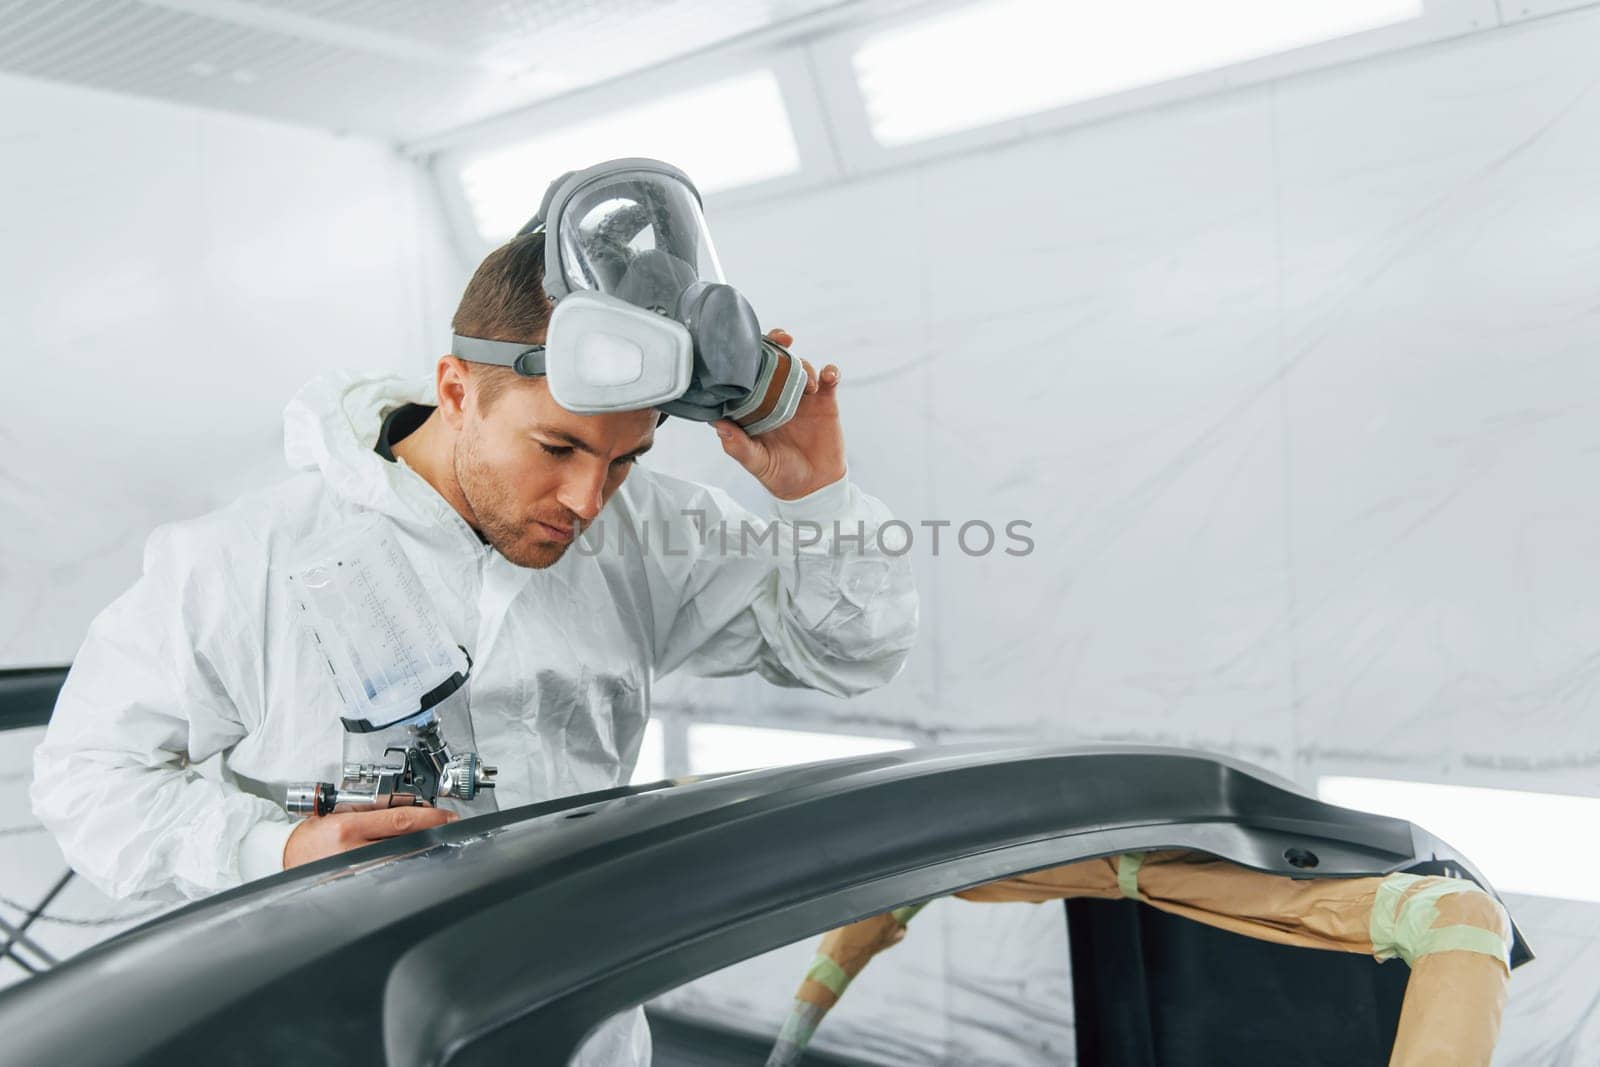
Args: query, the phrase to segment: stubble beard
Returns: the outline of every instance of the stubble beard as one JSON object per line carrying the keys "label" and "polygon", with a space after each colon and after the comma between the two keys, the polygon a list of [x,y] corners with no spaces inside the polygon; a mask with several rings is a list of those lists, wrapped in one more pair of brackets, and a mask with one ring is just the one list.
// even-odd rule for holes
{"label": "stubble beard", "polygon": [[[513,496],[504,483],[479,457],[475,437],[464,435],[457,442],[453,457],[453,468],[458,485],[477,522],[478,529],[491,546],[513,564],[533,569],[547,568],[562,559],[571,542],[565,544],[545,538],[531,520],[524,522],[513,514]],[[580,527],[576,520],[571,520],[576,535]]]}

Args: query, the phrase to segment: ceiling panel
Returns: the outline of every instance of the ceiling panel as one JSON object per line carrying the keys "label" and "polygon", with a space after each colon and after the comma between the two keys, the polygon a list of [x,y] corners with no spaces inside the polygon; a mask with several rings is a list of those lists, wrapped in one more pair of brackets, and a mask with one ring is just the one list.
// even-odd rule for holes
{"label": "ceiling panel", "polygon": [[449,4],[433,0],[0,0],[0,71],[405,141],[445,132],[495,115],[858,0],[463,0]]}

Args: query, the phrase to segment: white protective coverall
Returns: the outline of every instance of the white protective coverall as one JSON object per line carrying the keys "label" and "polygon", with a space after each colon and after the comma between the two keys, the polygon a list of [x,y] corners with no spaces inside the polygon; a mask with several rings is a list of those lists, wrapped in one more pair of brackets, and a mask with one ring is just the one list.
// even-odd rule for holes
{"label": "white protective coverall", "polygon": [[[572,546],[558,564],[539,570],[518,567],[484,544],[456,511],[416,472],[373,451],[383,416],[404,403],[435,403],[433,381],[331,374],[309,383],[286,408],[286,456],[299,475],[206,516],[157,528],[147,543],[142,577],[93,621],[33,762],[32,806],[75,870],[112,897],[196,898],[278,871],[293,821],[271,794],[291,781],[338,779],[345,749],[339,698],[326,667],[293,614],[282,576],[306,542],[354,521],[382,515],[425,583],[451,637],[474,658],[466,699],[475,749],[499,769],[495,803],[503,808],[617,786],[629,779],[642,741],[653,679],[679,668],[710,677],[758,671],[771,682],[848,696],[883,685],[900,670],[916,635],[918,604],[908,560],[879,553],[872,533],[890,517],[882,504],[843,479],[796,502],[775,501],[780,550],[720,551],[716,535],[701,544],[686,512],[703,511],[709,524],[767,526],[721,491],[635,467],[599,516],[609,542],[591,554]],[[649,1062],[642,1012],[609,1023],[584,1050],[585,1064]],[[651,530],[673,527],[672,554],[616,536],[621,524],[639,531],[647,518]],[[795,549],[795,523],[805,519],[823,528],[818,544]],[[203,777],[190,767],[221,752],[224,781]],[[834,522],[851,539],[833,552]]]}

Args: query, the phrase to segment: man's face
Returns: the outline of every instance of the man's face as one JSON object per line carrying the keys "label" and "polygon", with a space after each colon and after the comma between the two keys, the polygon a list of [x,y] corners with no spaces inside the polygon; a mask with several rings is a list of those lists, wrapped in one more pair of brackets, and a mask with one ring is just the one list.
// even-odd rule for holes
{"label": "man's face", "polygon": [[533,568],[547,567],[558,561],[581,530],[589,525],[623,482],[634,460],[651,447],[658,414],[654,409],[586,416],[570,413],[554,402],[542,378],[504,388],[485,414],[473,398],[464,405],[462,430],[456,441],[454,461],[456,479],[484,537],[513,564]]}

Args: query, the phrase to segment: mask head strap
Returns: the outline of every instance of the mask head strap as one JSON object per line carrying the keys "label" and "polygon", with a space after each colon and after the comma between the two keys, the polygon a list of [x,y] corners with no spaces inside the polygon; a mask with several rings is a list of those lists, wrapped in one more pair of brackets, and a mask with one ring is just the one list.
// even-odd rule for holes
{"label": "mask head strap", "polygon": [[565,181],[577,172],[569,171],[563,174],[548,186],[536,215],[517,232],[517,237],[544,232],[552,203],[557,192]]}
{"label": "mask head strap", "polygon": [[525,377],[541,376],[546,373],[545,346],[492,340],[453,335],[451,354],[466,361],[508,367]]}

